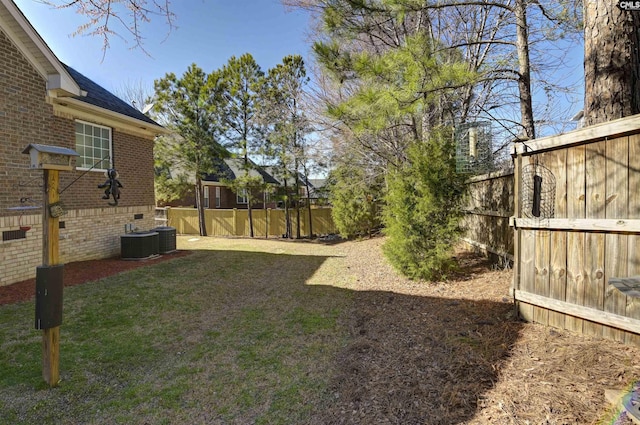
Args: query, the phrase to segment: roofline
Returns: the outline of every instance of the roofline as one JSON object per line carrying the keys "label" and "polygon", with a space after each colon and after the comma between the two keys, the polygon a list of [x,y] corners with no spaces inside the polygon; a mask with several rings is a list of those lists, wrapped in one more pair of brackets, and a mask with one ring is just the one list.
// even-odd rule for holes
{"label": "roofline", "polygon": [[[7,10],[17,27],[13,25],[0,15],[0,22],[5,23],[2,26],[3,30],[16,45],[22,53],[47,82],[47,89],[61,95],[69,95],[78,96],[82,95],[82,91],[78,85],[66,70],[60,61],[13,1],[14,0],[0,0],[0,4]],[[21,37],[17,31],[22,31],[25,37]]]}
{"label": "roofline", "polygon": [[169,130],[159,125],[140,120],[120,113],[84,102],[80,99],[67,97],[61,98],[54,97],[49,99],[54,107],[54,112],[73,116],[75,118],[93,121],[100,117],[106,123],[116,127],[120,126],[123,130],[127,130],[146,137],[154,137],[158,135],[164,135],[173,133]]}

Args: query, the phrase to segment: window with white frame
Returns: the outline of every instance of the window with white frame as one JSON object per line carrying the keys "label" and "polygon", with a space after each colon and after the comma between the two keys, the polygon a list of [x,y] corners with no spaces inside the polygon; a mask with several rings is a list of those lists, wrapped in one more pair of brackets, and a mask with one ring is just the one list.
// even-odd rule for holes
{"label": "window with white frame", "polygon": [[245,189],[240,189],[237,194],[237,204],[248,204],[247,190]]}
{"label": "window with white frame", "polygon": [[81,121],[76,121],[75,125],[76,151],[79,155],[77,159],[76,166],[80,168],[100,170],[110,169],[111,161],[112,143],[111,128],[88,123]]}
{"label": "window with white frame", "polygon": [[219,186],[216,186],[215,189],[215,206],[216,208],[220,208],[221,206],[221,190]]}
{"label": "window with white frame", "polygon": [[204,192],[204,208],[209,208],[209,201],[210,199],[209,188],[208,186],[204,186],[203,190]]}

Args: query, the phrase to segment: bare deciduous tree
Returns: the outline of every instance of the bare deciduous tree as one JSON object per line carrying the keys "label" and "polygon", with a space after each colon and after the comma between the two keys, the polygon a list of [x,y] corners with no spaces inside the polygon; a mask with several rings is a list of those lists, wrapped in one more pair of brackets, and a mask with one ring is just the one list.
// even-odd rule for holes
{"label": "bare deciduous tree", "polygon": [[118,36],[125,40],[130,39],[134,42],[133,48],[139,48],[148,54],[144,48],[143,26],[151,22],[154,17],[163,19],[168,28],[167,36],[173,28],[176,17],[171,8],[170,0],[34,0],[40,3],[48,5],[56,9],[73,9],[79,14],[86,17],[87,21],[76,29],[72,35],[89,35],[103,38],[103,55],[110,46],[110,36]]}

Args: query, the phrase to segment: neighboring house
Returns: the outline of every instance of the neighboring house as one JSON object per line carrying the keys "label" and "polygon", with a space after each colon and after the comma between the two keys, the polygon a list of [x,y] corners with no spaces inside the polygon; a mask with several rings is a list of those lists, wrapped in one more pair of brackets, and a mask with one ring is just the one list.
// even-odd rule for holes
{"label": "neighboring house", "polygon": [[[0,0],[0,180],[0,234],[0,287],[35,276],[36,267],[42,264],[42,232],[43,170],[29,170],[29,157],[21,152],[31,143],[71,148],[79,154],[74,172],[60,172],[60,198],[66,214],[60,218],[60,259],[62,263],[117,256],[120,251],[120,237],[128,224],[141,229],[154,228],[153,141],[155,136],[166,131],[161,126],[72,68],[62,64],[11,0]],[[123,187],[118,207],[111,207],[102,198],[103,190],[96,188],[105,181],[105,169],[116,167]]]}
{"label": "neighboring house", "polygon": [[[314,205],[325,204],[327,196],[325,185],[326,185],[326,179],[306,179],[303,173],[298,173],[299,197],[301,204],[306,204],[308,198],[313,206]],[[274,176],[278,182],[279,190],[281,195],[284,195],[285,180],[277,170],[273,167],[264,167],[265,170]],[[296,194],[296,182],[295,177],[291,176],[286,179],[287,185],[287,193],[291,196]],[[309,189],[309,194],[307,197],[307,185]]]}
{"label": "neighboring house", "polygon": [[[216,172],[209,174],[203,179],[205,207],[213,209],[227,209],[231,208],[248,209],[248,198],[246,193],[236,193],[229,187],[225,183],[225,181],[232,181],[244,175],[243,164],[243,159],[237,158],[228,158],[217,162],[217,168]],[[278,181],[261,167],[251,161],[249,175],[252,178],[261,178],[263,183],[273,186],[278,186]],[[255,201],[252,205],[253,208],[275,208],[275,204],[269,191],[261,191],[253,194]]]}
{"label": "neighboring house", "polygon": [[313,179],[309,178],[310,194],[310,198],[312,201],[312,203],[326,205],[328,198],[327,179]]}
{"label": "neighboring house", "polygon": [[[238,158],[228,158],[217,160],[215,165],[216,171],[203,177],[202,182],[204,190],[204,207],[207,209],[247,209],[248,205],[248,200],[246,194],[240,193],[236,194],[227,184],[228,181],[232,181],[244,175],[245,171],[242,168],[243,159]],[[267,208],[276,208],[276,203],[272,195],[269,191],[263,192],[262,191],[254,193],[254,202],[251,207],[258,209]],[[278,186],[278,181],[261,167],[252,162],[249,172],[249,176],[261,178],[263,182],[272,186]],[[181,199],[169,202],[161,206],[195,206],[195,197],[194,193],[189,193]]]}

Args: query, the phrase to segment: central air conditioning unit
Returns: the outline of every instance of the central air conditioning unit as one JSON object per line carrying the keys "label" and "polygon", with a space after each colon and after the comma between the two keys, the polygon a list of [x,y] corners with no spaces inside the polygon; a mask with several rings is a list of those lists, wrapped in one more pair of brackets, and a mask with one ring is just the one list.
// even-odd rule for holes
{"label": "central air conditioning unit", "polygon": [[121,236],[121,258],[124,260],[138,260],[147,259],[159,255],[159,234],[154,231],[149,231],[147,232],[135,232],[126,234]]}
{"label": "central air conditioning unit", "polygon": [[163,226],[151,229],[159,234],[159,254],[166,254],[171,252],[176,251],[176,230],[174,227]]}

